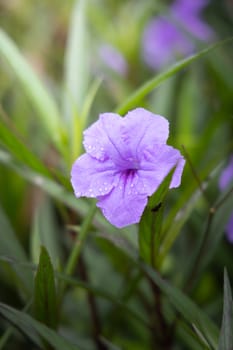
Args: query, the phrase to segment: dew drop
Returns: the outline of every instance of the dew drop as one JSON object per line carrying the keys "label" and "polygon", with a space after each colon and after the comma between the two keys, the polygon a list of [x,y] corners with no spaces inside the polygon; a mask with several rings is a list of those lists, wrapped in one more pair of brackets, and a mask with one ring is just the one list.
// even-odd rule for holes
{"label": "dew drop", "polygon": [[36,176],[34,179],[35,183],[38,185],[42,185],[43,183],[43,178],[39,176]]}

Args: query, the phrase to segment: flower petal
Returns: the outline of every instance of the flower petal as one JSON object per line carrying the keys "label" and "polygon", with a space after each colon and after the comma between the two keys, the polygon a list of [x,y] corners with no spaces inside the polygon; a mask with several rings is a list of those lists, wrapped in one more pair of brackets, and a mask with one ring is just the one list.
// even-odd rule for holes
{"label": "flower petal", "polygon": [[122,176],[117,186],[108,194],[104,196],[98,198],[97,206],[102,210],[103,214],[110,223],[119,228],[139,222],[142,214],[147,203],[147,196],[139,193],[135,187],[132,187],[132,182],[127,180]]}
{"label": "flower petal", "polygon": [[143,57],[147,65],[153,69],[160,69],[175,60],[180,56],[190,54],[194,49],[194,45],[186,35],[168,18],[159,16],[153,19],[149,22],[145,29],[143,37],[142,47],[143,53]]}
{"label": "flower petal", "polygon": [[71,181],[76,197],[86,196],[87,197],[95,197],[100,195],[104,195],[110,192],[117,183],[119,179],[112,161],[108,159],[104,161],[99,161],[87,154],[84,154],[76,160],[72,167],[71,176]]}
{"label": "flower petal", "polygon": [[[109,141],[106,133],[103,127],[101,118],[84,131],[84,139],[83,144],[86,151],[89,154],[93,157],[100,160],[104,160],[104,159],[108,158],[107,152],[108,150],[108,143]],[[104,116],[110,119],[112,123],[112,127],[114,127],[116,122],[115,119],[116,114],[110,113],[105,113]]]}
{"label": "flower petal", "polygon": [[96,122],[85,131],[84,132],[84,146],[88,154],[97,159],[101,160],[110,159],[120,168],[125,168],[128,166],[127,157],[130,157],[131,155],[127,155],[127,150],[124,143],[123,139],[121,138],[122,134],[122,129],[123,119],[118,114],[110,113],[104,113],[99,115],[99,120]]}
{"label": "flower petal", "polygon": [[221,190],[223,190],[227,188],[227,187],[233,179],[233,156],[231,156],[231,157],[228,164],[224,169],[221,174],[219,181],[219,186]]}
{"label": "flower petal", "polygon": [[144,152],[144,158],[141,164],[141,169],[139,169],[137,173],[140,180],[143,185],[141,185],[143,193],[147,192],[147,195],[152,195],[157,189],[171,169],[176,166],[169,188],[174,188],[180,186],[181,178],[185,162],[184,158],[182,156],[179,151],[170,146],[166,145],[156,145],[152,148],[148,149]]}
{"label": "flower petal", "polygon": [[226,234],[227,238],[229,241],[229,242],[233,243],[233,212],[227,224],[226,229]]}
{"label": "flower petal", "polygon": [[132,111],[128,112],[124,119],[125,123],[125,140],[130,146],[132,153],[136,148],[138,153],[139,152],[150,144],[152,143],[161,144],[165,144],[167,140],[169,133],[169,124],[167,120],[163,117],[159,115],[154,114],[148,111],[143,108],[137,108]]}

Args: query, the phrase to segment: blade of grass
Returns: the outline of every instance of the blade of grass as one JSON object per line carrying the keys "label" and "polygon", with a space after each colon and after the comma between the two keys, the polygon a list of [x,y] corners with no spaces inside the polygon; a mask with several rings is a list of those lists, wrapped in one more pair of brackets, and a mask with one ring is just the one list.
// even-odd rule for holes
{"label": "blade of grass", "polygon": [[37,321],[27,314],[25,312],[19,311],[3,303],[0,303],[0,314],[20,330],[30,339],[41,348],[43,348],[40,338],[41,336],[45,340],[57,350],[76,350],[80,349],[80,347],[70,343],[70,342],[60,335],[51,329],[41,323]]}
{"label": "blade of grass", "polygon": [[[63,273],[55,271],[54,272],[55,277],[61,281],[66,283],[67,285],[77,287],[92,293],[96,296],[108,301],[122,309],[125,312],[129,312],[127,313],[136,319],[146,327],[150,327],[149,326],[148,322],[137,312],[119,299],[119,295],[114,295],[113,293],[109,293],[103,290],[88,283],[69,276]],[[2,255],[0,257],[0,261],[6,261],[10,264],[14,265],[18,265],[19,267],[26,268],[32,271],[36,271],[37,266],[31,263],[25,263],[18,261],[14,259],[10,259]]]}
{"label": "blade of grass", "polygon": [[[12,228],[8,219],[3,211],[3,210],[0,206],[0,225],[1,229],[0,238],[0,253],[17,259],[17,260],[26,262],[28,261],[25,253],[17,238],[15,233]],[[31,295],[32,291],[33,282],[33,274],[28,271],[23,271],[16,266],[14,266],[14,271],[17,277],[19,282],[18,284],[20,289],[20,293],[26,296]]]}
{"label": "blade of grass", "polygon": [[57,298],[55,283],[53,266],[50,259],[49,255],[45,247],[41,245],[39,263],[35,277],[34,286],[34,315],[38,321],[43,323],[52,329],[56,329],[58,324]]}
{"label": "blade of grass", "polygon": [[32,169],[37,172],[47,176],[50,177],[50,173],[43,163],[41,162],[39,158],[34,155],[27,146],[25,146],[23,142],[16,136],[12,130],[8,130],[10,129],[5,125],[3,121],[0,121],[0,143],[2,143],[10,152],[13,155],[20,161],[31,168]]}
{"label": "blade of grass", "polygon": [[27,95],[34,107],[37,112],[41,122],[47,131],[51,139],[59,150],[63,150],[64,136],[64,131],[63,127],[61,123],[59,112],[56,104],[54,100],[50,95],[32,69],[15,44],[9,36],[2,30],[0,30],[0,54],[4,57],[11,67],[25,91]]}
{"label": "blade of grass", "polygon": [[202,57],[208,53],[222,45],[229,43],[233,38],[230,38],[225,40],[221,41],[209,46],[203,50],[186,58],[179,61],[166,70],[166,71],[159,74],[145,83],[140,87],[120,105],[116,109],[116,113],[123,115],[129,110],[141,104],[142,99],[158,86],[166,80],[196,60]]}
{"label": "blade of grass", "polygon": [[71,123],[70,126],[72,129],[72,123],[74,115],[81,114],[81,112],[87,89],[88,83],[88,61],[87,38],[86,15],[86,8],[87,0],[79,0],[75,2],[72,14],[68,36],[65,57],[65,106],[65,118]]}
{"label": "blade of grass", "polygon": [[233,305],[231,288],[229,279],[228,274],[226,269],[224,269],[224,299],[223,316],[221,329],[219,341],[218,350],[227,350],[232,348],[233,344]]}

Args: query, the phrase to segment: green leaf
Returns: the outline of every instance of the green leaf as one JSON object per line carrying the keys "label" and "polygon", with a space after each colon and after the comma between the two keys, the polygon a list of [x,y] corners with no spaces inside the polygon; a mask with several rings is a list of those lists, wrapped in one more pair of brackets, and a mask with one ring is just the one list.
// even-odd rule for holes
{"label": "green leaf", "polygon": [[73,128],[73,122],[81,113],[88,85],[88,61],[87,40],[86,15],[86,10],[87,0],[79,0],[75,2],[72,14],[68,36],[65,58],[65,115],[70,124],[71,132]]}
{"label": "green leaf", "polygon": [[194,192],[192,196],[180,210],[175,217],[173,221],[167,230],[163,232],[163,237],[159,251],[159,265],[163,261],[166,256],[171,248],[177,237],[180,233],[182,228],[190,216],[197,202],[203,193],[198,189],[198,190]]}
{"label": "green leaf", "polygon": [[168,299],[173,306],[183,317],[190,326],[192,326],[200,340],[201,343],[206,342],[210,348],[216,349],[217,347],[219,333],[218,329],[211,319],[186,295],[176,287],[171,285],[170,283],[166,281],[150,266],[137,260],[137,257],[135,258],[134,254],[129,254],[127,248],[123,245],[116,243],[112,241],[112,236],[110,236],[110,239],[106,237],[111,245],[111,243],[118,249],[130,260],[134,267],[138,267],[141,272],[146,276],[150,278],[159,288]]}
{"label": "green leaf", "polygon": [[[206,266],[211,260],[215,252],[218,247],[220,241],[224,234],[225,228],[230,217],[232,213],[233,203],[233,181],[225,191],[221,193],[216,203],[213,207],[214,209],[217,208],[216,212],[213,212],[213,219],[210,228],[208,243],[207,243],[202,265],[201,268],[205,268]],[[219,202],[221,204],[219,207]]]}
{"label": "green leaf", "polygon": [[72,344],[66,339],[54,331],[38,321],[37,321],[27,314],[23,312],[17,310],[3,303],[0,303],[0,314],[16,327],[20,330],[38,346],[43,350],[43,346],[40,337],[41,337],[57,350],[76,350],[80,349],[80,347]]}
{"label": "green leaf", "polygon": [[[159,255],[159,259],[161,263],[171,248],[176,239],[180,233],[182,228],[190,216],[192,212],[198,201],[202,195],[202,191],[198,188],[198,184],[195,178],[190,178],[190,180],[187,187],[182,190],[179,197],[176,202],[171,209],[166,218],[163,230],[163,239],[161,245]],[[217,173],[219,173],[219,166],[222,161],[222,155],[219,157],[215,156],[213,162],[209,162],[204,170],[200,174],[200,179],[203,184],[205,191],[216,176]]]}
{"label": "green leaf", "polygon": [[37,264],[39,260],[40,250],[41,245],[45,246],[46,250],[47,250],[53,264],[54,268],[59,265],[60,261],[60,257],[59,234],[59,228],[55,219],[53,208],[51,202],[47,196],[45,197],[37,208],[35,214],[32,227],[31,238],[30,242],[31,244],[31,251],[32,261]]}
{"label": "green leaf", "polygon": [[34,289],[34,306],[35,316],[37,320],[45,324],[51,328],[56,329],[58,317],[57,316],[57,300],[55,284],[53,267],[49,256],[46,248],[42,246],[40,256],[39,263],[37,271],[35,278]]}
{"label": "green leaf", "polygon": [[166,71],[159,74],[145,83],[140,87],[119,106],[116,108],[116,112],[122,115],[128,111],[136,106],[141,104],[142,99],[163,82],[187,66],[191,63],[205,55],[216,48],[233,40],[233,37],[228,39],[224,40],[210,46],[199,52],[179,61],[166,70]]}
{"label": "green leaf", "polygon": [[[1,229],[0,234],[0,254],[8,257],[16,259],[21,262],[28,262],[26,255],[15,234],[11,226],[9,221],[2,208],[0,206],[0,225]],[[31,271],[25,270],[16,265],[13,268],[13,269],[18,279],[19,285],[19,292],[27,296],[31,295],[32,291],[33,284],[32,283],[33,279]]]}
{"label": "green leaf", "polygon": [[[114,295],[113,293],[109,293],[102,289],[94,286],[89,283],[85,282],[56,271],[54,271],[55,277],[59,280],[66,283],[66,285],[74,286],[94,294],[96,296],[108,301],[130,315],[139,322],[143,325],[148,328],[149,324],[145,318],[131,307],[119,299],[119,295]],[[7,260],[12,266],[19,265],[32,271],[36,271],[36,266],[31,263],[22,263],[14,259],[7,259]],[[4,256],[0,256],[0,261],[6,261],[6,259]]]}
{"label": "green leaf", "polygon": [[232,350],[233,348],[233,304],[231,288],[230,283],[226,269],[224,269],[224,297],[223,314],[222,323],[219,341],[218,348],[218,350]]}
{"label": "green leaf", "polygon": [[41,121],[48,133],[51,139],[57,147],[57,148],[61,150],[63,142],[64,134],[63,136],[64,131],[61,122],[60,117],[56,103],[46,90],[39,79],[34,72],[15,44],[7,34],[2,30],[0,30],[0,53],[6,60],[12,68],[23,88],[24,88],[25,92],[36,110]]}
{"label": "green leaf", "polygon": [[[203,344],[203,340],[208,343],[210,347],[216,349],[217,347],[219,332],[217,327],[207,315],[186,295],[176,287],[171,285],[170,283],[166,281],[150,266],[137,260],[134,255],[129,254],[127,248],[122,245],[117,244],[117,249],[121,250],[122,253],[125,254],[132,263],[134,267],[138,267],[143,274],[151,279],[159,288],[163,293],[169,299],[175,310],[177,310],[192,327],[193,327],[201,341]],[[109,243],[116,244],[109,239],[108,239]]]}
{"label": "green leaf", "polygon": [[217,348],[218,338],[219,332],[217,327],[199,307],[187,296],[184,293],[161,278],[158,273],[149,266],[141,263],[140,265],[142,269],[154,282],[169,299],[172,304],[177,311],[184,317],[189,324],[193,326],[196,331],[197,329],[197,336],[199,336],[202,342],[204,338],[206,342],[215,349]]}
{"label": "green leaf", "polygon": [[22,141],[18,139],[16,135],[4,125],[3,121],[1,121],[0,124],[0,142],[8,149],[10,153],[20,161],[31,168],[32,169],[37,172],[47,176],[50,176],[50,172],[48,170],[44,165],[29,149],[29,148],[24,145]]}
{"label": "green leaf", "polygon": [[156,192],[149,198],[148,204],[144,211],[141,219],[139,225],[139,235],[138,233],[140,255],[143,259],[145,261],[152,266],[156,266],[157,258],[159,247],[161,240],[161,232],[163,216],[163,212],[164,200],[169,188],[171,181],[175,168],[172,168],[164,180],[160,185]]}

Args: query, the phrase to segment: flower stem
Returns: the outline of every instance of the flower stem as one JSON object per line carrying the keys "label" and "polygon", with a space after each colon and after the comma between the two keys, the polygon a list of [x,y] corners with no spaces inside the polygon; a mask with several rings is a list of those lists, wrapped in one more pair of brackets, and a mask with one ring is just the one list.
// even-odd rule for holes
{"label": "flower stem", "polygon": [[[66,265],[64,271],[67,276],[71,276],[73,273],[77,265],[83,245],[86,239],[89,232],[89,228],[96,212],[96,202],[94,201],[92,205],[91,205],[88,213],[85,219],[84,220],[80,230],[76,238],[73,248],[69,257]],[[58,299],[61,304],[63,298],[64,292],[66,288],[66,283],[64,280],[60,287],[59,295]]]}
{"label": "flower stem", "polygon": [[94,201],[93,203],[90,207],[88,214],[83,222],[79,233],[75,241],[74,246],[67,262],[65,269],[65,274],[69,276],[72,275],[77,264],[81,251],[81,250],[86,239],[89,231],[89,228],[96,212],[96,204]]}

